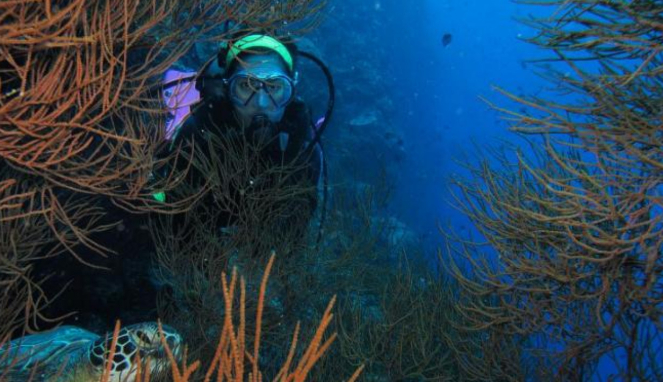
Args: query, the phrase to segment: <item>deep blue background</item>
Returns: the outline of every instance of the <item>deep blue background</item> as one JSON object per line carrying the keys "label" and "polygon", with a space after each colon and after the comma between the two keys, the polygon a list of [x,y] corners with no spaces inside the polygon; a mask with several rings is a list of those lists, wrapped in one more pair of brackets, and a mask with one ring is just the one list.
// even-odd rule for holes
{"label": "deep blue background", "polygon": [[[377,170],[367,165],[376,161],[371,146],[383,151],[378,159],[386,161],[387,172],[395,189],[388,213],[397,217],[421,238],[431,252],[441,243],[438,225],[462,235],[477,235],[471,224],[454,207],[449,193],[450,177],[468,175],[459,162],[473,163],[490,149],[501,147],[506,142],[520,144],[524,141],[508,129],[509,125],[481,97],[497,105],[517,110],[521,108],[496,91],[495,86],[517,95],[536,95],[555,87],[535,74],[537,67],[529,61],[551,56],[547,52],[523,40],[535,36],[536,31],[517,20],[552,15],[554,8],[520,4],[507,0],[376,0],[332,0],[328,19],[311,38],[335,74],[339,94],[336,117],[330,127],[331,155],[343,156],[342,146],[361,147],[352,151],[364,173]],[[378,122],[364,126],[354,126],[351,120],[377,111]],[[402,137],[402,147],[375,142],[386,135]],[[606,376],[616,369],[607,358],[601,365],[599,375]],[[452,35],[451,44],[444,46],[441,39],[446,32]]]}
{"label": "deep blue background", "polygon": [[[395,206],[405,222],[428,237],[435,237],[436,223],[451,224],[458,232],[471,228],[451,205],[448,193],[448,178],[453,175],[463,175],[463,168],[456,162],[477,159],[477,150],[501,145],[500,139],[516,140],[496,111],[492,110],[482,97],[502,106],[511,104],[506,98],[494,91],[493,85],[517,94],[532,94],[540,91],[545,84],[524,61],[543,56],[541,50],[521,39],[533,35],[534,31],[515,20],[536,12],[541,13],[543,8],[516,4],[507,0],[442,1],[440,0],[414,1],[416,10],[411,20],[397,19],[394,31],[405,31],[391,36],[396,45],[405,47],[404,52],[395,62],[399,74],[394,93],[405,106],[398,115],[406,136],[408,157],[404,167],[412,170],[400,173]],[[440,40],[446,32],[453,36],[452,43],[445,47]],[[398,8],[383,10],[398,13]]]}
{"label": "deep blue background", "polygon": [[[417,0],[405,2],[400,0],[330,0],[324,23],[303,39],[300,46],[319,55],[329,66],[334,76],[337,93],[335,114],[324,136],[333,171],[341,174],[331,179],[332,184],[345,182],[349,172],[360,182],[373,182],[383,169],[394,189],[387,213],[398,218],[432,249],[440,244],[438,224],[451,227],[460,234],[468,234],[472,225],[453,207],[449,191],[451,177],[467,175],[459,162],[474,162],[490,148],[498,148],[508,142],[522,143],[497,111],[488,105],[487,100],[501,107],[522,108],[495,90],[496,86],[517,95],[533,95],[553,86],[535,74],[536,67],[531,60],[549,57],[549,53],[526,41],[537,32],[518,20],[552,14],[554,8],[520,4],[507,0]],[[300,93],[320,112],[324,97],[307,97],[306,88],[326,88],[320,80],[310,80],[317,70],[303,67]],[[452,42],[445,46],[441,40],[446,33],[452,36]],[[357,122],[374,116],[375,122],[363,124]]]}

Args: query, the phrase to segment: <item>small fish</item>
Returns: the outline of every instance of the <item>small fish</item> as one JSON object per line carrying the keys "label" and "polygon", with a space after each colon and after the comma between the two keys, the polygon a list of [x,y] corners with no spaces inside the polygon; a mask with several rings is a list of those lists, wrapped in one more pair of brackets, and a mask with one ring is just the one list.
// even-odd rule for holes
{"label": "small fish", "polygon": [[451,44],[453,36],[449,33],[445,33],[442,37],[441,41],[444,48]]}

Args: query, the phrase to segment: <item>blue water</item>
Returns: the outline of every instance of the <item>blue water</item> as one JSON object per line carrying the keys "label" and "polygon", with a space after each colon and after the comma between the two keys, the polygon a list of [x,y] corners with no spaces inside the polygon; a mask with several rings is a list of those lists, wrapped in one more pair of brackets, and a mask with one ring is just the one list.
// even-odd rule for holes
{"label": "blue water", "polygon": [[[500,146],[500,140],[512,137],[506,125],[481,97],[502,106],[509,105],[508,99],[494,91],[495,85],[517,94],[537,93],[546,84],[528,68],[526,60],[542,56],[542,51],[520,39],[533,35],[532,31],[513,19],[540,9],[515,4],[507,1],[422,1],[420,8],[424,20],[401,20],[402,26],[411,28],[405,36],[393,35],[397,45],[408,47],[404,59],[396,61],[402,74],[394,90],[408,107],[399,115],[406,135],[408,158],[405,166],[414,170],[403,172],[397,197],[403,209],[403,219],[419,231],[434,236],[431,230],[437,222],[448,223],[462,230],[469,229],[462,216],[451,207],[448,192],[448,176],[464,174],[464,169],[455,162],[464,159],[475,160],[477,152],[487,145]],[[453,35],[453,41],[445,48],[440,41],[445,32]]]}
{"label": "blue water", "polygon": [[[438,223],[449,224],[462,230],[469,229],[467,221],[450,206],[449,177],[464,174],[464,170],[456,161],[473,161],[478,151],[488,145],[499,147],[501,140],[514,138],[498,114],[481,97],[502,107],[514,105],[494,89],[499,87],[518,95],[540,93],[547,84],[534,71],[528,60],[545,57],[544,52],[522,40],[533,35],[534,31],[515,20],[545,13],[541,7],[526,6],[507,1],[414,1],[406,7],[399,1],[337,1],[331,2],[329,15],[319,31],[313,33],[313,38],[333,71],[339,92],[335,121],[330,130],[347,128],[347,120],[378,107],[373,105],[382,102],[385,94],[393,103],[377,126],[368,129],[394,130],[403,137],[402,156],[390,157],[396,150],[389,146],[384,156],[399,168],[389,173],[396,186],[391,212],[397,215],[427,241],[436,244]],[[372,76],[378,78],[381,86],[369,83],[375,93],[365,98],[351,97],[343,94],[348,82],[347,73],[353,74],[359,83]],[[445,47],[441,40],[445,34],[451,34],[452,42]],[[376,131],[359,131],[360,135],[369,136]],[[353,17],[363,24],[353,24],[346,19]],[[343,38],[353,41],[345,44]]]}
{"label": "blue water", "polygon": [[[521,108],[494,89],[498,87],[517,95],[545,95],[552,86],[535,73],[539,68],[529,61],[549,57],[549,53],[523,40],[535,36],[535,31],[517,20],[551,14],[552,9],[501,0],[477,0],[361,1],[337,0],[330,3],[336,7],[315,39],[324,47],[326,39],[365,37],[368,41],[356,43],[365,50],[337,55],[339,51],[323,51],[337,73],[345,73],[344,66],[357,64],[357,60],[366,61],[375,75],[384,80],[383,85],[394,106],[381,126],[371,128],[395,129],[403,138],[403,156],[392,160],[390,176],[395,186],[395,192],[388,211],[399,218],[423,240],[429,250],[433,250],[442,242],[437,227],[450,229],[465,236],[478,234],[466,217],[455,208],[453,198],[449,191],[451,177],[466,177],[469,173],[457,162],[476,163],[480,154],[508,143],[522,144],[522,140],[508,130],[509,124],[500,119],[501,115],[487,104],[485,100],[502,107]],[[379,93],[374,98],[360,99],[340,96],[341,118],[350,118],[371,107],[370,103],[381,98]],[[615,360],[606,358],[601,362],[596,377],[598,381],[615,371]],[[343,18],[354,17],[363,21],[354,25],[345,24]],[[445,34],[452,35],[451,42],[444,46],[442,39]],[[337,121],[330,128],[344,129],[344,121]],[[347,79],[343,74],[336,82],[343,84]],[[345,48],[356,46],[349,42]],[[362,16],[350,14],[353,10]]]}

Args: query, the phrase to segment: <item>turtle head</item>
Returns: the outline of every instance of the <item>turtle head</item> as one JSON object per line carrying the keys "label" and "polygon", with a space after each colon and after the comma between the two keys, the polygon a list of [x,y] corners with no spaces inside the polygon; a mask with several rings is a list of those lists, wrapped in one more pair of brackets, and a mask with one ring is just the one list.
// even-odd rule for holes
{"label": "turtle head", "polygon": [[[136,362],[139,358],[143,363],[149,360],[151,374],[156,375],[168,370],[170,366],[165,347],[160,337],[158,324],[154,321],[127,326],[121,329],[118,336],[111,367],[111,381],[133,381],[137,368]],[[89,353],[90,364],[94,367],[103,370],[110,355],[110,349],[113,339],[113,333],[107,333],[105,337],[100,338],[93,343]],[[176,361],[180,360],[182,338],[173,327],[162,325],[163,334],[165,342],[172,351]]]}

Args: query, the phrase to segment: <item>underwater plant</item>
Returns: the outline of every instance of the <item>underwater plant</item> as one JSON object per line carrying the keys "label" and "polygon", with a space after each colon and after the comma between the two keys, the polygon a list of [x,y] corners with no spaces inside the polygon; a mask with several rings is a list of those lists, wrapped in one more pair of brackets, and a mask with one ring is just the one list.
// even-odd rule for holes
{"label": "underwater plant", "polygon": [[[234,270],[229,283],[224,273],[221,279],[224,297],[225,311],[225,317],[214,356],[205,375],[205,382],[211,379],[216,373],[218,382],[224,380],[233,381],[260,381],[264,379],[260,369],[260,351],[262,324],[262,317],[265,300],[265,289],[275,257],[273,253],[268,263],[260,285],[258,297],[252,350],[245,339],[245,332],[247,325],[245,313],[245,304],[246,284],[243,277],[237,287],[237,274]],[[324,336],[333,316],[331,312],[335,299],[333,298],[328,304],[312,339],[307,348],[302,354],[295,366],[294,360],[300,326],[296,325],[289,350],[285,361],[273,379],[275,381],[304,381],[314,365],[327,350],[336,337],[335,333],[325,339]],[[185,382],[189,380],[189,376],[200,366],[197,362],[189,365],[184,361],[181,369],[177,364],[176,359],[171,356],[171,362],[173,369],[173,381],[178,382]],[[239,304],[239,324],[232,323],[235,310],[233,303],[238,290],[240,295]],[[363,369],[360,365],[348,381],[353,381],[357,379]]]}
{"label": "underwater plant", "polygon": [[[257,298],[252,343],[246,339],[247,326],[246,307],[246,280],[239,276],[235,267],[230,278],[223,272],[221,278],[225,314],[213,356],[205,370],[200,370],[201,364],[199,360],[189,363],[188,345],[172,327],[167,328],[160,323],[144,323],[122,328],[118,320],[113,332],[101,337],[74,327],[63,327],[61,331],[46,332],[39,338],[9,344],[0,341],[0,360],[7,369],[0,371],[0,380],[20,378],[27,381],[41,380],[95,382],[126,381],[145,382],[167,378],[175,382],[184,382],[196,380],[235,381],[263,381],[263,373],[260,365],[263,311],[268,280],[275,258],[272,252],[261,280]],[[285,382],[306,380],[313,367],[335,340],[336,334],[326,335],[333,318],[332,309],[336,298],[331,298],[307,347],[297,356],[300,326],[296,325],[290,341],[289,349],[281,348],[287,357],[272,380]],[[363,371],[361,365],[354,372],[348,381],[355,381]],[[123,363],[127,364],[124,368],[117,365]],[[69,340],[69,346],[63,346]],[[53,337],[60,334],[61,338]]]}
{"label": "underwater plant", "polygon": [[[317,200],[316,195],[319,191],[315,184],[306,181],[305,174],[308,168],[302,160],[289,163],[274,163],[266,159],[263,153],[265,143],[251,142],[242,134],[211,135],[205,148],[190,143],[180,148],[181,156],[174,164],[186,178],[168,194],[170,198],[180,200],[195,199],[188,211],[173,215],[162,215],[151,230],[157,242],[166,240],[177,246],[183,245],[183,240],[170,240],[175,235],[195,235],[209,227],[210,235],[216,229],[224,226],[224,239],[228,248],[236,248],[260,256],[272,249],[290,252],[289,246],[296,246],[299,238],[303,237]],[[204,238],[199,244],[206,246]],[[194,252],[206,252],[190,248]],[[193,245],[196,240],[187,240]],[[171,251],[161,251],[168,255]]]}
{"label": "underwater plant", "polygon": [[[529,349],[518,361],[525,377],[531,380],[587,380],[594,378],[649,381],[663,379],[660,354],[663,304],[662,208],[663,150],[663,47],[663,3],[656,1],[529,1],[525,3],[556,7],[551,17],[525,21],[538,31],[529,41],[552,52],[551,64],[544,74],[562,95],[562,101],[548,97],[521,97],[501,91],[528,109],[519,111],[497,107],[512,124],[511,130],[528,136],[529,152],[511,147],[488,158],[472,169],[473,179],[457,179],[456,204],[473,222],[487,242],[451,241],[443,261],[462,286],[457,310],[470,322],[466,330],[481,330],[521,343]],[[508,379],[510,372],[497,362],[490,367]],[[492,357],[488,352],[467,367],[476,367]]]}
{"label": "underwater plant", "polygon": [[317,249],[305,249],[295,255],[282,273],[288,277],[280,285],[276,282],[274,287],[283,302],[282,317],[273,317],[287,329],[293,317],[309,316],[312,312],[323,312],[326,303],[320,298],[320,292],[336,294],[335,330],[338,334],[337,341],[312,373],[313,380],[335,380],[337,376],[350,374],[360,365],[364,365],[362,379],[373,381],[417,381],[424,380],[447,381],[470,380],[491,378],[485,368],[469,370],[464,368],[474,356],[484,350],[496,350],[496,357],[507,365],[520,350],[516,342],[507,346],[503,343],[488,340],[481,331],[469,333],[461,329],[470,324],[453,309],[457,300],[455,280],[432,270],[416,240],[397,240],[403,237],[400,226],[393,223],[393,218],[379,214],[390,195],[390,190],[384,179],[376,185],[352,182],[335,185],[331,194],[331,206],[322,241]]}
{"label": "underwater plant", "polygon": [[[66,222],[77,222],[87,232],[96,232],[106,228],[98,223],[104,214],[102,209],[95,206],[89,198],[64,198],[51,205],[50,210],[46,211],[41,209],[42,202],[48,195],[36,195],[33,191],[31,179],[24,179],[20,184],[16,183],[0,191],[0,198],[7,202],[4,209],[0,209],[0,320],[0,330],[1,336],[38,330],[40,323],[53,324],[64,317],[49,317],[40,311],[47,306],[65,285],[58,286],[58,290],[52,290],[46,293],[41,284],[49,275],[34,275],[34,263],[40,261],[62,255],[80,242],[75,230],[70,230]],[[84,259],[72,252],[73,257],[84,263]],[[53,225],[60,228],[56,231],[52,230]]]}

